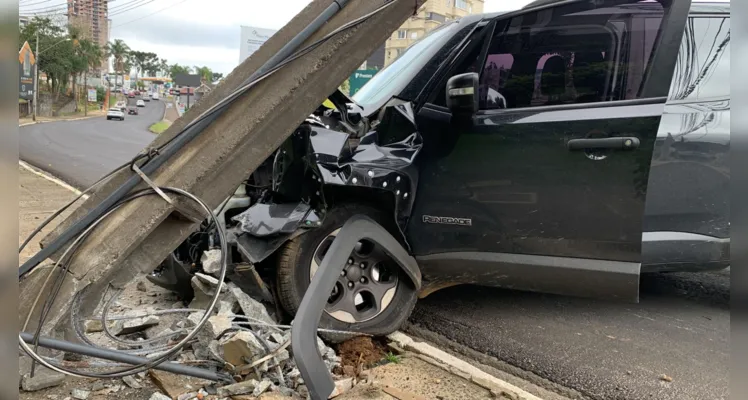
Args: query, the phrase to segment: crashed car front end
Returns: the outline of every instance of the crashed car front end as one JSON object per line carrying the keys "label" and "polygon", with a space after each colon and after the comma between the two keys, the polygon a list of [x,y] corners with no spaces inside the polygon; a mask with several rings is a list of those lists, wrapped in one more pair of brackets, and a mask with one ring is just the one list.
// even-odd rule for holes
{"label": "crashed car front end", "polygon": [[[247,180],[237,193],[219,206],[216,212],[227,231],[229,244],[234,250],[233,265],[250,265],[254,270],[268,260],[288,241],[322,225],[328,210],[337,202],[346,202],[352,195],[361,198],[376,198],[382,207],[393,212],[393,219],[400,230],[400,239],[407,245],[403,232],[411,211],[418,181],[417,169],[414,163],[424,144],[415,124],[415,117],[410,103],[393,100],[379,113],[377,119],[355,119],[345,112],[335,115],[328,110],[310,116]],[[152,282],[180,293],[185,298],[191,297],[192,289],[184,277],[201,270],[201,253],[217,246],[215,230],[206,223],[174,252],[173,260],[166,262],[149,277]],[[240,279],[241,269],[230,268],[229,278]],[[184,271],[175,272],[170,270],[181,264]]]}

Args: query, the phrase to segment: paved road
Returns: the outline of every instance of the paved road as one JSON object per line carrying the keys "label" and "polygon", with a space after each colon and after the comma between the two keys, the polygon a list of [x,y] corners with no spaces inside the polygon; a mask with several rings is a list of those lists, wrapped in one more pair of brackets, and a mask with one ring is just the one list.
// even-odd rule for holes
{"label": "paved road", "polygon": [[[419,302],[410,322],[445,337],[449,340],[500,360],[494,366],[516,374],[521,368],[523,377],[548,388],[546,380],[573,389],[591,398],[600,399],[694,400],[728,398],[730,309],[730,276],[728,271],[708,274],[667,274],[643,278],[641,304],[624,304],[467,286],[444,289]],[[146,129],[163,115],[163,102],[151,101],[138,117],[130,116],[123,122],[95,119],[34,125],[20,128],[21,158],[78,186],[87,186],[116,166],[128,160],[154,138]],[[669,383],[658,379],[662,373],[673,378]]]}
{"label": "paved road", "polygon": [[[525,377],[542,385],[542,378],[572,389],[594,399],[635,399],[680,400],[728,399],[730,353],[730,271],[705,274],[677,273],[643,277],[640,304],[625,304],[470,286],[458,286],[437,292],[418,303],[410,322],[470,348],[499,359],[498,369],[510,370],[502,362],[529,372]],[[669,383],[658,379],[663,374],[673,378]]]}
{"label": "paved road", "polygon": [[165,105],[163,101],[151,101],[146,103],[146,107],[139,107],[140,115],[126,115],[124,121],[107,121],[105,117],[99,117],[83,120],[54,122],[24,126],[19,129],[19,150],[21,159],[33,165],[43,169],[77,187],[88,187],[101,177],[123,163],[129,160],[153,140],[155,136],[147,130],[150,125],[162,119]]}

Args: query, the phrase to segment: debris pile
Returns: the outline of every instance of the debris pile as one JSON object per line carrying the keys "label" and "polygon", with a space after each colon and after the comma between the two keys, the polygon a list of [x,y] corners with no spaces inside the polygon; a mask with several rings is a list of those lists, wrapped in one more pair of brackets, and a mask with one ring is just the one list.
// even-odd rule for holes
{"label": "debris pile", "polygon": [[[150,371],[151,380],[172,398],[186,399],[203,398],[209,395],[225,398],[243,395],[257,397],[268,391],[287,397],[306,398],[309,393],[291,354],[291,331],[289,325],[281,325],[264,304],[250,296],[235,283],[227,282],[223,286],[213,313],[193,340],[174,360],[189,365],[196,365],[231,376],[231,382],[209,384],[185,389],[185,385],[175,385],[170,389],[160,383],[158,376],[162,371]],[[199,323],[218,288],[218,279],[206,273],[196,273],[191,281],[195,296],[188,305],[178,300],[173,293],[160,288],[145,280],[139,280],[107,300],[102,306],[98,317],[80,321],[81,330],[87,339],[102,347],[114,347],[127,352],[147,357],[154,357],[185,337]],[[318,349],[329,371],[342,373],[341,360],[333,349],[318,337],[317,341]],[[143,387],[136,378],[124,378],[124,383],[131,388]],[[104,316],[107,322],[104,327]]]}

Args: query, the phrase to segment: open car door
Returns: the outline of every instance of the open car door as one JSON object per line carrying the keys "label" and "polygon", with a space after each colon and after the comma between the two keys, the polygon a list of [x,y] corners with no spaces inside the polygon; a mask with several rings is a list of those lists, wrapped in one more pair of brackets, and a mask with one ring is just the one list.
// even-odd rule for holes
{"label": "open car door", "polygon": [[[504,286],[517,289],[638,301],[642,241],[642,227],[650,164],[691,1],[574,0],[537,2],[522,10],[499,16],[481,37],[467,42],[443,74],[418,115],[420,130],[431,129],[428,136],[440,138],[439,145],[425,150],[415,207],[407,234],[426,279]],[[448,112],[450,123],[436,121]],[[467,98],[476,92],[473,110]]]}

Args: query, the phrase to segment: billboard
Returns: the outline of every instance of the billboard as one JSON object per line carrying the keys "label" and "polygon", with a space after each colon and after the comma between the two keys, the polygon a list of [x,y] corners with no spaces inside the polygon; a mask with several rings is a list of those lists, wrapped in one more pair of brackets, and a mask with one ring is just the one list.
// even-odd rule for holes
{"label": "billboard", "polygon": [[94,88],[89,88],[87,91],[87,96],[88,102],[96,102],[97,100],[97,90]]}
{"label": "billboard", "polygon": [[131,81],[129,73],[124,75],[123,80],[122,89],[125,91],[129,91],[131,88]]}
{"label": "billboard", "polygon": [[377,69],[367,69],[363,70],[358,70],[353,73],[349,78],[350,90],[348,95],[353,95],[365,85],[378,71]]}
{"label": "billboard", "polygon": [[267,40],[278,31],[276,30],[246,26],[241,26],[241,35],[239,64],[241,63],[249,57],[253,53]]}
{"label": "billboard", "polygon": [[19,52],[19,98],[32,101],[34,93],[34,73],[36,66],[35,58],[27,41],[24,43]]}

